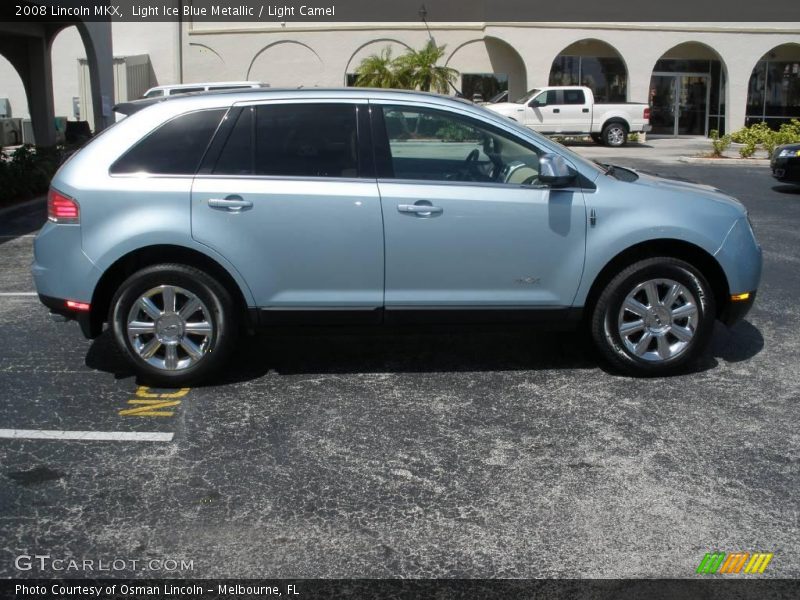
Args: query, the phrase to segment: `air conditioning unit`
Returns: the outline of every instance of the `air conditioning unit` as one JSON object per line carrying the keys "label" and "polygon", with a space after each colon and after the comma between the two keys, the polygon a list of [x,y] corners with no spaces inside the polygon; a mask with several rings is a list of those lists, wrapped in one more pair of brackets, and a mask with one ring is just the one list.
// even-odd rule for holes
{"label": "air conditioning unit", "polygon": [[22,127],[21,123],[22,119],[16,118],[0,118],[0,147],[21,145],[22,141]]}

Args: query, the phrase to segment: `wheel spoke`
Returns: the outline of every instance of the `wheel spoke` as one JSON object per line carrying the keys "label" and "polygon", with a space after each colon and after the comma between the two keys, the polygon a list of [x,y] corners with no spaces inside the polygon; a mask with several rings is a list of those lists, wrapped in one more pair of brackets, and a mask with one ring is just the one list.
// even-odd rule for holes
{"label": "wheel spoke", "polygon": [[178,365],[177,344],[169,344],[165,346],[166,351],[165,354],[165,368],[169,370],[176,370]]}
{"label": "wheel spoke", "polygon": [[212,332],[212,328],[211,324],[205,321],[200,322],[189,322],[185,323],[185,331],[187,334],[210,335]]}
{"label": "wheel spoke", "polygon": [[679,340],[683,342],[689,342],[693,337],[693,332],[688,328],[673,324],[670,329],[670,332]]}
{"label": "wheel spoke", "polygon": [[194,314],[202,305],[197,297],[191,297],[186,303],[179,311],[179,315],[185,320]]}
{"label": "wheel spoke", "polygon": [[697,313],[697,307],[693,304],[685,304],[671,311],[673,321],[675,320],[693,316]]}
{"label": "wheel spoke", "polygon": [[676,301],[680,293],[681,289],[680,284],[676,283],[671,286],[666,295],[663,301],[663,305],[668,308],[671,308]]}
{"label": "wheel spoke", "polygon": [[645,325],[644,320],[639,320],[637,321],[627,322],[622,324],[619,329],[621,336],[627,336],[640,331],[644,329]]}
{"label": "wheel spoke", "polygon": [[652,335],[649,331],[645,331],[641,338],[634,348],[635,354],[639,356],[643,355],[647,350],[650,344],[652,339]]}
{"label": "wheel spoke", "polygon": [[176,312],[176,297],[175,288],[171,286],[164,286],[162,289],[162,296],[164,304],[164,311],[169,313],[170,312]]}
{"label": "wheel spoke", "polygon": [[623,307],[625,309],[639,317],[643,318],[646,317],[648,312],[646,307],[643,304],[631,297],[627,297],[625,301]]}
{"label": "wheel spoke", "polygon": [[649,281],[645,284],[644,289],[648,302],[648,304],[651,308],[657,306],[660,302],[657,288],[655,282]]}
{"label": "wheel spoke", "polygon": [[656,338],[657,342],[657,348],[659,356],[661,359],[665,360],[669,358],[671,354],[671,351],[669,343],[665,335],[660,335]]}
{"label": "wheel spoke", "polygon": [[149,297],[141,297],[138,302],[139,307],[152,319],[155,320],[159,318],[162,313]]}
{"label": "wheel spoke", "polygon": [[162,343],[155,337],[154,337],[146,343],[141,349],[139,353],[142,358],[146,360],[151,358],[160,347]]}
{"label": "wheel spoke", "polygon": [[139,321],[133,321],[127,324],[127,329],[128,333],[134,335],[149,334],[153,334],[155,331],[155,323],[151,322]]}
{"label": "wheel spoke", "polygon": [[203,353],[201,349],[193,342],[189,339],[184,337],[180,342],[181,347],[186,351],[193,360],[198,360],[203,357]]}

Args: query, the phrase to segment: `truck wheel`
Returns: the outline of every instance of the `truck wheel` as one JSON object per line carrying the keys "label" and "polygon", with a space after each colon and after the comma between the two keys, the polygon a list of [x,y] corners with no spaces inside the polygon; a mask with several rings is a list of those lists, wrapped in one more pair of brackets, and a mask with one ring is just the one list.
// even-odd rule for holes
{"label": "truck wheel", "polygon": [[637,376],[663,376],[678,373],[697,358],[710,340],[715,320],[715,302],[710,286],[700,272],[686,262],[671,257],[658,257],[640,261],[628,267],[611,280],[601,294],[592,312],[591,331],[594,342],[605,359],[614,367],[626,373]]}
{"label": "truck wheel", "polygon": [[620,147],[626,145],[628,133],[627,127],[623,123],[615,122],[607,125],[603,128],[602,135],[602,140],[605,145],[612,147]]}
{"label": "truck wheel", "polygon": [[234,303],[228,291],[202,270],[179,264],[162,264],[147,267],[131,275],[120,287],[111,303],[110,323],[115,341],[135,369],[143,382],[165,387],[179,387],[205,379],[221,366],[232,348],[237,330]]}

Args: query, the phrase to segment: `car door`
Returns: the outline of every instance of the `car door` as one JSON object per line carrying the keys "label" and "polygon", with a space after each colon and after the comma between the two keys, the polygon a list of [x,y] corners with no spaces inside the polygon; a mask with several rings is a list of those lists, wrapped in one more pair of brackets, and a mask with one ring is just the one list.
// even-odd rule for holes
{"label": "car door", "polygon": [[528,103],[525,113],[525,124],[532,129],[541,133],[552,133],[560,130],[561,122],[561,103],[562,95],[560,90],[545,90],[531,99]]}
{"label": "car door", "polygon": [[557,107],[560,111],[562,127],[559,131],[563,133],[587,133],[591,131],[591,107],[586,98],[586,95],[582,89],[577,88],[563,90],[563,104]]}
{"label": "car door", "polygon": [[376,182],[371,170],[371,153],[363,153],[363,144],[369,145],[369,124],[365,104],[345,101],[274,101],[236,105],[215,138],[192,188],[192,236],[226,257],[242,273],[259,307],[269,310],[376,310],[383,303],[383,238],[380,201]]}
{"label": "car door", "polygon": [[385,303],[387,311],[427,308],[537,308],[570,306],[579,286],[584,260],[586,225],[584,198],[580,189],[552,190],[537,184],[539,149],[493,125],[449,109],[372,100],[373,132],[376,148],[376,168],[384,218],[385,244]]}

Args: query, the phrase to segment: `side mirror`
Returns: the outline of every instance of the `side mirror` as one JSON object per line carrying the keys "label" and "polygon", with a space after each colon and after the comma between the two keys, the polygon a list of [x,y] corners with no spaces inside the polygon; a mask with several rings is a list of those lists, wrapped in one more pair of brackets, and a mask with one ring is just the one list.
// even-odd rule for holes
{"label": "side mirror", "polygon": [[539,171],[538,180],[542,183],[548,185],[553,188],[566,187],[573,183],[577,176],[576,172],[567,162],[563,157],[557,154],[544,154],[539,159]]}

